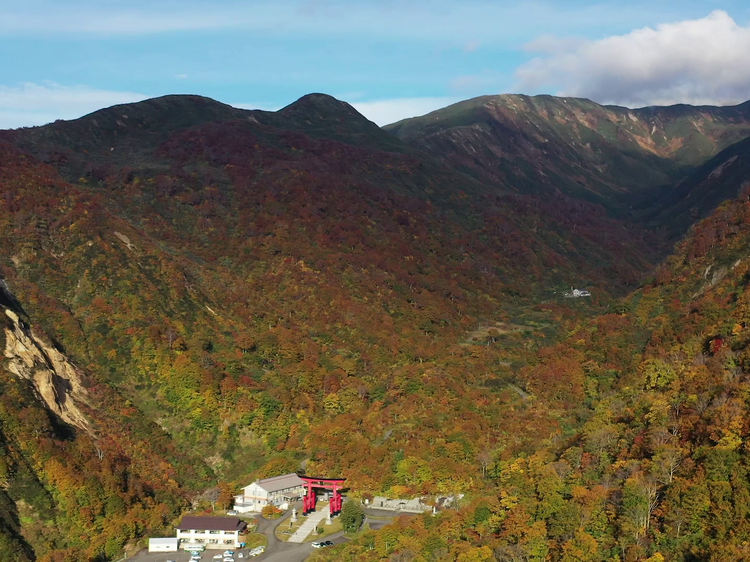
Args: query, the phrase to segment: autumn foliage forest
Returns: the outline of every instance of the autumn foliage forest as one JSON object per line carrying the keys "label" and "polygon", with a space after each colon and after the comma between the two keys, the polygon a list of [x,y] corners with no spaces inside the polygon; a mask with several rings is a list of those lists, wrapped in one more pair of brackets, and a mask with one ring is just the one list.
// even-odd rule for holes
{"label": "autumn foliage forest", "polygon": [[[346,478],[353,498],[366,493],[400,497],[466,494],[458,509],[399,521],[337,549],[316,554],[318,559],[397,560],[738,560],[748,556],[748,380],[750,203],[746,189],[697,224],[664,262],[670,243],[660,230],[610,215],[602,206],[564,194],[524,194],[472,179],[375,127],[347,105],[326,96],[309,96],[276,113],[242,112],[203,98],[180,96],[104,110],[78,120],[0,133],[0,274],[9,290],[0,292],[0,310],[15,310],[27,325],[84,371],[88,401],[81,406],[91,427],[73,428],[44,407],[28,381],[0,368],[0,552],[13,553],[8,560],[116,560],[126,546],[149,534],[172,533],[173,522],[199,493],[218,484],[224,501],[253,478],[298,470]],[[594,298],[584,303],[560,296],[571,284],[592,289]]]}

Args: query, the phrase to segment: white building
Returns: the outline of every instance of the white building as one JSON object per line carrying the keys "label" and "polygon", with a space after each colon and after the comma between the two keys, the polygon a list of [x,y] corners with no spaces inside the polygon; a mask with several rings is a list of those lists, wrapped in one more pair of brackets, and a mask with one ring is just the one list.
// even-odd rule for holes
{"label": "white building", "polygon": [[564,297],[569,298],[573,298],[590,297],[591,293],[587,290],[583,290],[575,289],[571,287],[571,291],[563,293]]}
{"label": "white building", "polygon": [[179,545],[179,539],[168,537],[166,538],[149,538],[148,549],[148,553],[157,552],[177,552]]}
{"label": "white building", "polygon": [[293,501],[304,495],[305,491],[305,483],[295,473],[259,480],[243,488],[243,494],[235,496],[234,509],[240,512],[259,512],[267,505],[272,504],[283,509],[288,508],[288,502]]}
{"label": "white building", "polygon": [[246,523],[236,517],[185,516],[177,527],[177,537],[180,541],[180,548],[189,549],[202,546],[208,549],[217,548],[239,548],[244,539],[247,529]]}

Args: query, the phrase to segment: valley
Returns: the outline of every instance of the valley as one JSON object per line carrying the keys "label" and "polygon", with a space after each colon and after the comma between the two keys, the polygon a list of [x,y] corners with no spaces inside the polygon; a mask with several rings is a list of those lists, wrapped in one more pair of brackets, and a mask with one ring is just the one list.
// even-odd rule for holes
{"label": "valley", "polygon": [[[740,560],[745,554],[747,501],[746,309],[750,221],[746,170],[750,132],[750,107],[654,107],[635,110],[552,96],[484,96],[380,129],[344,101],[313,93],[276,112],[237,109],[200,96],[169,96],[104,109],[76,120],[0,132],[0,349],[5,350],[0,377],[0,549],[19,561],[117,560],[146,537],[168,531],[201,492],[218,487],[217,509],[227,509],[240,481],[294,472],[344,475],[356,493],[398,498],[466,493],[459,508],[402,520],[312,556],[310,560]],[[571,286],[592,292],[587,298],[564,298]]]}

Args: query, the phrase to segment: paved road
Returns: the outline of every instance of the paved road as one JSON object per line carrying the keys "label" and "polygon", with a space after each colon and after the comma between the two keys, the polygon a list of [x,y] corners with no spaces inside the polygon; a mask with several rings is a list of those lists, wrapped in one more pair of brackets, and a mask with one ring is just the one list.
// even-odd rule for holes
{"label": "paved road", "polygon": [[[128,559],[128,561],[139,562],[165,562],[168,560],[174,560],[177,562],[188,562],[190,558],[190,555],[184,551],[165,553],[148,553],[147,550],[143,550],[132,557]],[[210,559],[209,555],[206,559]]]}
{"label": "paved road", "polygon": [[[313,549],[310,543],[288,543],[281,540],[276,537],[275,532],[276,528],[288,519],[291,515],[291,509],[281,517],[275,520],[267,520],[260,516],[257,518],[258,524],[256,532],[264,534],[267,538],[268,542],[268,546],[264,554],[254,559],[259,561],[278,562],[301,562],[307,558],[311,553]],[[300,511],[301,504],[294,506]]]}
{"label": "paved road", "polygon": [[269,520],[264,518],[260,515],[256,517],[257,525],[255,532],[263,534],[267,537],[267,545],[266,552],[273,552],[279,545],[284,543],[278,539],[275,534],[275,530],[278,525],[292,515],[290,511],[276,520]]}
{"label": "paved road", "polygon": [[[377,530],[390,523],[397,517],[402,516],[413,517],[419,514],[411,512],[405,512],[390,510],[385,510],[370,508],[365,508],[365,514],[367,517],[366,521],[369,523],[371,529]],[[378,519],[372,519],[371,517],[374,517]]]}
{"label": "paved road", "polygon": [[[132,557],[127,559],[128,562],[165,562],[169,560],[173,560],[177,562],[189,562],[191,555],[183,550],[177,552],[161,553],[149,553],[144,549]],[[211,558],[218,553],[222,553],[225,549],[212,549],[204,551],[201,556],[202,562],[216,562]],[[238,560],[235,554],[236,562],[243,562]]]}

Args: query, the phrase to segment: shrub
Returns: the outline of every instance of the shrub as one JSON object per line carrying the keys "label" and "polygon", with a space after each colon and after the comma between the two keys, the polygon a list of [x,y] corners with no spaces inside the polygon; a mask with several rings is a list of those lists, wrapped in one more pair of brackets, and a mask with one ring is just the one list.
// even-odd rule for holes
{"label": "shrub", "polygon": [[280,517],[282,511],[275,506],[271,504],[264,506],[261,512],[262,516],[268,519],[274,519]]}

